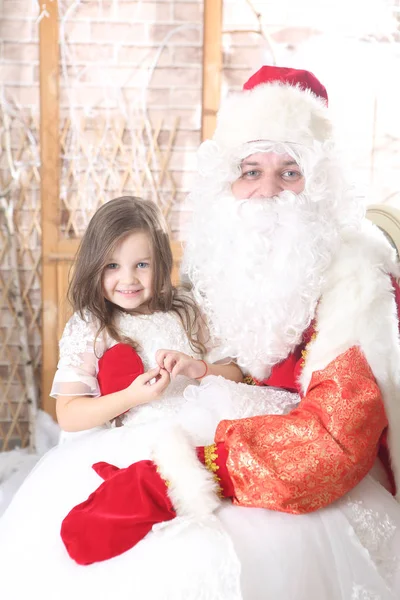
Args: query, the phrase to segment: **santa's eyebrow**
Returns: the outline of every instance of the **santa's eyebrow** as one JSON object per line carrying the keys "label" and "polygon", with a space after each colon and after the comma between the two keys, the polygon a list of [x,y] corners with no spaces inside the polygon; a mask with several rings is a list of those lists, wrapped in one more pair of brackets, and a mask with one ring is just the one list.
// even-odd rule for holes
{"label": "santa's eyebrow", "polygon": [[[258,167],[262,166],[260,162],[254,161],[243,160],[241,164],[241,167]],[[287,160],[282,162],[280,166],[282,167],[286,167],[293,166],[299,167],[298,163],[294,160]]]}
{"label": "santa's eyebrow", "polygon": [[287,160],[282,163],[283,166],[291,166],[296,165],[294,166],[299,166],[297,162],[294,160]]}

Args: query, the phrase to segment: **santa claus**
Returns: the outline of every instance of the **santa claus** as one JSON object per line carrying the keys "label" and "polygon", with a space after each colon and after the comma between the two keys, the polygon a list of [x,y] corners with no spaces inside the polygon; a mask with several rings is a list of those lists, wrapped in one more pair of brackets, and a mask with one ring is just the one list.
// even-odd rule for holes
{"label": "santa claus", "polygon": [[[300,391],[303,401],[291,415],[220,423],[215,441],[224,448],[237,503],[299,513],[325,506],[346,493],[369,472],[378,454],[384,463],[393,494],[400,479],[400,355],[395,276],[398,271],[395,254],[380,231],[364,218],[364,207],[351,188],[334,142],[325,89],[310,72],[274,67],[262,67],[245,85],[243,91],[230,97],[221,108],[214,137],[200,146],[198,181],[191,195],[194,203],[194,226],[187,245],[185,264],[197,299],[209,320],[211,332],[220,342],[223,354],[232,358],[260,384]],[[372,394],[372,380],[379,388]]]}

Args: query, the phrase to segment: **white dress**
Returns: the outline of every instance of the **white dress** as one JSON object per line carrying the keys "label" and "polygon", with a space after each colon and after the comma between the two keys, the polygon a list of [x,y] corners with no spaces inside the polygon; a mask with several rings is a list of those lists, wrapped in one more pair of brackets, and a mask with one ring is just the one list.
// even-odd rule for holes
{"label": "white dress", "polygon": [[[388,492],[370,475],[345,497],[326,508],[307,515],[292,515],[266,510],[237,507],[225,500],[214,515],[198,524],[179,519],[158,526],[133,548],[118,557],[88,566],[79,566],[68,556],[59,534],[62,520],[72,507],[84,500],[102,481],[91,467],[94,462],[106,461],[121,467],[149,457],[152,444],[162,430],[178,422],[190,432],[196,445],[211,443],[217,423],[223,418],[237,418],[259,414],[281,414],[289,411],[299,402],[296,395],[271,388],[259,388],[227,381],[220,377],[207,377],[200,384],[179,376],[168,388],[160,400],[131,410],[125,418],[125,425],[119,428],[101,427],[75,434],[44,456],[17,493],[0,522],[0,597],[8,600],[315,600],[395,600],[400,598],[400,507]],[[53,387],[58,394],[68,389],[68,382],[80,383],[82,394],[99,395],[96,374],[98,360],[93,350],[94,327],[74,315],[67,326],[60,344],[60,363]],[[192,353],[179,319],[173,314],[156,313],[151,315],[121,317],[120,327],[140,344],[140,354],[146,370],[155,365],[155,350],[165,348]],[[104,339],[96,348],[98,358],[113,342]]]}

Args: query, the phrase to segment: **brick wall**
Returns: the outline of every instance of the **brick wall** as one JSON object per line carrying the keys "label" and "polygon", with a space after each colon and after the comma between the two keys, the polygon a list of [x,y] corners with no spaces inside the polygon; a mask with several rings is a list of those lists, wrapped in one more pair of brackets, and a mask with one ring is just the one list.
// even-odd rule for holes
{"label": "brick wall", "polygon": [[39,99],[37,80],[38,57],[37,30],[35,22],[38,12],[36,3],[29,0],[21,1],[3,0],[0,4],[0,49],[1,55],[0,84],[6,87],[6,92],[15,99],[17,103],[24,107],[30,107],[37,111]]}
{"label": "brick wall", "polygon": [[[200,140],[202,35],[202,1],[163,1],[155,2],[82,0],[81,2],[59,2],[61,19],[68,12],[65,23],[61,22],[60,38],[65,42],[62,58],[61,113],[62,120],[73,106],[74,116],[80,113],[94,117],[118,107],[118,95],[122,94],[127,107],[138,101],[150,68],[159,52],[159,58],[148,88],[147,98],[148,114],[153,125],[163,118],[167,132],[176,116],[180,120],[171,166],[178,189],[177,200],[181,202],[186,194],[195,162],[194,155]],[[39,12],[38,4],[34,1],[16,2],[12,0],[2,0],[0,29],[1,49],[0,81],[5,87],[6,94],[22,107],[37,116],[39,104],[38,26],[36,22]],[[176,208],[171,216],[171,228],[174,236],[179,236],[181,225],[188,217]],[[165,48],[160,53],[160,47],[169,35]]]}
{"label": "brick wall", "polygon": [[[157,128],[162,119],[162,128],[157,140],[163,153],[167,153],[167,140],[177,117],[180,121],[169,162],[169,172],[177,189],[174,206],[169,218],[171,230],[173,237],[181,237],[189,215],[184,201],[188,191],[195,163],[195,152],[200,140],[202,53],[202,1],[173,1],[145,2],[125,1],[81,2],[69,15],[65,30],[67,53],[63,66],[69,82],[63,79],[61,99],[62,115],[66,114],[69,107],[73,106],[74,114],[85,114],[95,119],[105,115],[112,120],[122,113],[131,119],[135,108],[137,117],[143,114],[141,103],[145,101],[149,120],[153,128]],[[134,192],[132,182],[128,183],[123,192]],[[141,194],[146,197],[152,193],[147,187]],[[115,190],[110,186],[108,197],[115,195]],[[147,93],[144,101],[144,89],[149,78]],[[127,136],[127,144],[134,144],[133,140]]]}

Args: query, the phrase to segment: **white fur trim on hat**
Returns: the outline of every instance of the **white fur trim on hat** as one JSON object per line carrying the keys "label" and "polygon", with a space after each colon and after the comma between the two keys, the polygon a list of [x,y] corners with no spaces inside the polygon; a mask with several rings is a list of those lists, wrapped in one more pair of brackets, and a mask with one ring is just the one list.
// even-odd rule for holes
{"label": "white fur trim on hat", "polygon": [[219,112],[217,120],[217,126],[213,138],[221,148],[230,150],[248,142],[260,140],[295,143],[312,146],[314,141],[323,142],[331,138],[332,130],[327,107],[322,99],[317,97],[309,90],[304,90],[296,86],[275,82],[259,85],[251,90],[246,90],[233,94],[226,99]]}
{"label": "white fur trim on hat", "polygon": [[195,449],[188,436],[181,427],[176,426],[165,431],[159,438],[157,443],[153,449],[153,459],[158,467],[160,474],[168,483],[168,494],[176,511],[178,516],[190,517],[197,519],[201,519],[215,511],[221,505],[217,494],[218,488],[213,475],[202,465],[197,456]]}

